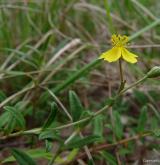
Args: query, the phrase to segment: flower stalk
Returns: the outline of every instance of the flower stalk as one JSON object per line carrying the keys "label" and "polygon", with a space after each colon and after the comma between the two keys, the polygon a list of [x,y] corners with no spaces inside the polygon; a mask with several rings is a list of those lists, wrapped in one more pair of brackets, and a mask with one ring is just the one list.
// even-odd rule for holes
{"label": "flower stalk", "polygon": [[119,59],[119,65],[120,77],[120,81],[121,81],[118,92],[119,94],[121,90],[122,91],[124,89],[126,81],[124,80],[123,71],[122,65],[122,61],[123,60]]}

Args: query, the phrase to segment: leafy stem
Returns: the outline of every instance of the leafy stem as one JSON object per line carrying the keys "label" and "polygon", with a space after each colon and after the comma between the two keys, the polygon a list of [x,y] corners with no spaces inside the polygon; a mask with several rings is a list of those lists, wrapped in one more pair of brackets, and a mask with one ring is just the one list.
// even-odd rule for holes
{"label": "leafy stem", "polygon": [[[105,111],[109,109],[115,102],[118,98],[128,90],[136,86],[141,83],[147,79],[147,78],[146,74],[144,77],[127,87],[120,91],[115,97],[110,99],[110,103],[106,105],[96,112],[90,116],[84,118],[75,122],[70,123],[60,126],[53,128],[47,128],[47,130],[58,130],[66,128],[73,126],[89,121],[100,114],[101,114]],[[4,140],[10,137],[14,137],[22,135],[31,134],[39,134],[41,132],[42,128],[35,128],[33,129],[24,131],[16,132],[7,136],[4,136],[0,137],[0,140]]]}

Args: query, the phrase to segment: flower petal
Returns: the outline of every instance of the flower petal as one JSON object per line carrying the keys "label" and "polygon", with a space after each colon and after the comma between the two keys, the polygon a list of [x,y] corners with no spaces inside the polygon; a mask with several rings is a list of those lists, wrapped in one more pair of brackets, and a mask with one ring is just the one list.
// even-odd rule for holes
{"label": "flower petal", "polygon": [[122,48],[122,55],[123,59],[127,61],[128,62],[132,63],[136,63],[137,61],[136,57],[138,57],[138,56],[130,52],[125,48]]}
{"label": "flower petal", "polygon": [[106,52],[102,53],[102,56],[101,54],[100,59],[103,59],[108,61],[109,62],[113,62],[118,60],[121,56],[122,48],[120,47],[113,47],[113,48]]}

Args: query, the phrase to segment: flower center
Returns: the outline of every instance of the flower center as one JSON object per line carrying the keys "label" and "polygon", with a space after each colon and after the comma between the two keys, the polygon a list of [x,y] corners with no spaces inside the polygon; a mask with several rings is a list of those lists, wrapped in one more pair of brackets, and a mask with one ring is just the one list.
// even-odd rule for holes
{"label": "flower center", "polygon": [[127,36],[123,35],[124,36],[118,35],[114,35],[116,34],[112,35],[111,40],[113,46],[123,47],[127,45],[129,38]]}

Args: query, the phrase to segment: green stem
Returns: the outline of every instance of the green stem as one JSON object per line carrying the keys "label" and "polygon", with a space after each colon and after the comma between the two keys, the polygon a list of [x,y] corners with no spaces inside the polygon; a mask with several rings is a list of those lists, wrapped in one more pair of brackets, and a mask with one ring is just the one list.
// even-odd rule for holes
{"label": "green stem", "polygon": [[122,62],[121,58],[120,60],[119,58],[119,66],[120,76],[120,80],[121,82],[118,92],[119,94],[121,90],[122,91],[124,89],[125,83],[123,75]]}
{"label": "green stem", "polygon": [[136,86],[141,83],[147,79],[147,78],[146,74],[143,78],[137,81],[129,86],[125,88],[121,91],[120,92],[116,97],[118,96],[118,97],[125,93],[126,91]]}
{"label": "green stem", "polygon": [[79,129],[78,129],[74,131],[64,143],[65,145],[69,143],[80,131]]}
{"label": "green stem", "polygon": [[121,59],[119,59],[119,63],[120,75],[121,83],[125,82],[124,81],[123,74],[122,66],[122,62]]}

